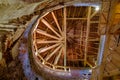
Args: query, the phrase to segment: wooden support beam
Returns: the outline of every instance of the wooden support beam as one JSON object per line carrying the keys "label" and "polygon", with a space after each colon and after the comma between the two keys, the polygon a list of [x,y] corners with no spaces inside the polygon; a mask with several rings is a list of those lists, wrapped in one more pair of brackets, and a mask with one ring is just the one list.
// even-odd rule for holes
{"label": "wooden support beam", "polygon": [[61,41],[54,41],[56,40],[50,41],[46,41],[38,39],[36,41],[37,44],[42,44],[55,43],[59,43]]}
{"label": "wooden support beam", "polygon": [[52,31],[59,37],[61,37],[60,34],[59,34],[54,30],[52,25],[49,24],[46,20],[42,18],[41,21]]}
{"label": "wooden support beam", "polygon": [[59,42],[58,44],[54,44],[54,45],[47,47],[41,48],[37,51],[40,53],[42,53],[49,50],[58,46],[59,44],[60,46]]}
{"label": "wooden support beam", "polygon": [[88,11],[87,20],[87,29],[86,34],[85,47],[84,60],[84,65],[85,67],[87,62],[87,58],[88,46],[88,42],[90,29],[90,21],[91,11],[91,7],[92,6],[88,7]]}
{"label": "wooden support beam", "polygon": [[46,62],[45,61],[42,56],[38,54],[37,56],[41,59],[40,62],[42,59],[42,62]]}
{"label": "wooden support beam", "polygon": [[66,7],[64,7],[63,15],[64,17],[63,21],[64,29],[64,66],[66,66],[66,56],[67,58],[66,49],[67,46],[66,41],[66,26],[67,28],[66,19],[67,14],[66,11]]}
{"label": "wooden support beam", "polygon": [[44,35],[51,38],[59,40],[59,38],[48,33],[42,30],[38,29],[35,31],[40,34]]}
{"label": "wooden support beam", "polygon": [[100,11],[96,11],[90,16],[90,20],[91,19]]}
{"label": "wooden support beam", "polygon": [[62,55],[63,47],[62,47],[59,52],[59,53],[55,59],[54,64],[55,66],[57,64],[59,60],[61,55]]}
{"label": "wooden support beam", "polygon": [[93,67],[87,60],[87,63],[90,67],[91,69]]}
{"label": "wooden support beam", "polygon": [[87,20],[87,18],[67,18],[67,20]]}
{"label": "wooden support beam", "polygon": [[112,7],[112,2],[115,2],[113,1],[105,1],[107,2],[103,1],[102,4],[100,13],[100,17],[99,30],[99,34],[101,35],[100,44],[101,44],[99,48],[99,52],[97,61],[97,65],[100,66],[99,71],[98,70],[99,75],[96,75],[99,77],[96,79],[101,80],[103,80],[104,73],[103,75],[104,71],[104,69],[106,65],[106,57],[107,55],[105,54],[108,54],[109,44],[109,40],[110,42],[109,38],[110,40],[109,28],[107,28],[111,26],[108,24],[110,20],[109,19],[111,18],[109,14],[109,13],[112,14],[110,13],[112,8],[111,5]]}
{"label": "wooden support beam", "polygon": [[51,53],[50,52],[50,56],[49,54],[45,59],[46,61],[50,59],[61,47],[61,45],[59,46]]}
{"label": "wooden support beam", "polygon": [[58,29],[59,29],[59,31],[61,34],[62,36],[62,31],[58,22],[57,18],[54,13],[55,12],[51,12],[51,13],[56,24]]}

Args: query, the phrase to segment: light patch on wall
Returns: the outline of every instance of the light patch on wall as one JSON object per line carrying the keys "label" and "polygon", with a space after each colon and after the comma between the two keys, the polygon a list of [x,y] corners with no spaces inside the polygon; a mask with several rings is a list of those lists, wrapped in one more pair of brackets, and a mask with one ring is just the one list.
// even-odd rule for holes
{"label": "light patch on wall", "polygon": [[100,7],[99,6],[95,6],[95,10],[98,11],[100,10]]}

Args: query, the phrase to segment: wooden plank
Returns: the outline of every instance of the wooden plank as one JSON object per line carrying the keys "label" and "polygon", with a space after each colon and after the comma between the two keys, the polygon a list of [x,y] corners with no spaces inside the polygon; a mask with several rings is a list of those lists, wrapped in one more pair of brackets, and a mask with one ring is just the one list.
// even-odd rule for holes
{"label": "wooden plank", "polygon": [[46,20],[42,18],[41,21],[52,31],[59,37],[61,37],[60,34],[59,34],[54,30],[52,25],[49,24]]}
{"label": "wooden plank", "polygon": [[42,30],[38,29],[35,31],[40,34],[44,35],[51,38],[59,40],[59,38],[48,33]]}
{"label": "wooden plank", "polygon": [[39,49],[38,52],[41,53],[45,52],[49,50],[58,46],[59,44],[60,46],[59,42],[58,44],[55,44],[51,46],[42,48]]}
{"label": "wooden plank", "polygon": [[61,48],[59,52],[59,53],[55,59],[54,64],[55,66],[57,64],[59,60],[61,55],[62,55],[63,48]]}
{"label": "wooden plank", "polygon": [[54,41],[56,40],[50,41],[46,41],[38,39],[36,41],[37,44],[41,44],[54,43],[59,43],[61,41]]}
{"label": "wooden plank", "polygon": [[54,13],[55,12],[51,12],[51,13],[56,24],[58,29],[59,29],[59,31],[61,34],[62,36],[62,31],[58,22],[57,18]]}
{"label": "wooden plank", "polygon": [[45,59],[46,61],[50,59],[61,47],[61,45],[59,46],[51,53],[50,52],[50,56],[49,54]]}

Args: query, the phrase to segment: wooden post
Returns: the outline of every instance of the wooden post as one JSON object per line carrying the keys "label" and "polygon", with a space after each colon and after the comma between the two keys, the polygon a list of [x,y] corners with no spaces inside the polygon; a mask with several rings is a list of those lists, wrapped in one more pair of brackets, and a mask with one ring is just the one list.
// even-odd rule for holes
{"label": "wooden post", "polygon": [[67,48],[66,39],[66,26],[67,28],[66,24],[67,26],[66,21],[66,15],[67,17],[66,12],[66,7],[64,7],[64,12],[63,10],[64,20],[63,21],[64,25],[63,23],[64,27],[64,66],[66,66],[66,46]]}
{"label": "wooden post", "polygon": [[91,11],[91,7],[92,6],[88,7],[88,11],[87,20],[87,29],[86,34],[85,47],[84,60],[84,65],[85,67],[87,62],[87,58],[88,46],[88,42],[90,29],[90,21]]}

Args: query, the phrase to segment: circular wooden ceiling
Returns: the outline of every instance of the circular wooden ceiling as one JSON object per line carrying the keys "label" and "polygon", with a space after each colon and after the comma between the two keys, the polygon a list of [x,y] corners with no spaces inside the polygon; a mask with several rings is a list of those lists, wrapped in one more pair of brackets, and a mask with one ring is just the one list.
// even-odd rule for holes
{"label": "circular wooden ceiling", "polygon": [[98,30],[98,24],[99,16],[94,7],[86,6],[70,6],[55,10],[54,10],[51,12],[46,13],[43,17],[38,20],[37,23],[36,27],[33,33],[33,45],[35,52],[36,57],[40,60],[41,63],[49,67],[54,69],[65,70],[65,71],[70,69],[68,68],[76,68],[93,66],[95,65],[95,61],[97,57],[98,50],[99,44],[99,37],[97,32]]}

